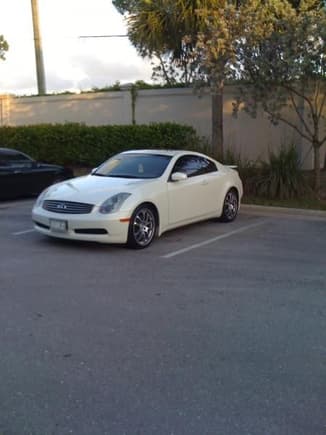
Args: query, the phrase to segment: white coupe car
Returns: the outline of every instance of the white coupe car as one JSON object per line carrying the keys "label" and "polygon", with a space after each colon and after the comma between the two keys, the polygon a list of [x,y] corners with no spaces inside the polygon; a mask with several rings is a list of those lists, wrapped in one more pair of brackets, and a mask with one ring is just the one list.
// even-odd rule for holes
{"label": "white coupe car", "polygon": [[222,164],[203,154],[189,151],[161,150],[139,150],[120,153],[106,161],[88,175],[72,179],[53,185],[41,193],[33,207],[32,216],[36,230],[46,235],[59,238],[108,243],[125,243],[132,248],[144,248],[150,245],[156,235],[160,236],[164,232],[180,226],[212,218],[219,218],[225,222],[233,221],[237,216],[243,191],[242,183],[236,170]]}

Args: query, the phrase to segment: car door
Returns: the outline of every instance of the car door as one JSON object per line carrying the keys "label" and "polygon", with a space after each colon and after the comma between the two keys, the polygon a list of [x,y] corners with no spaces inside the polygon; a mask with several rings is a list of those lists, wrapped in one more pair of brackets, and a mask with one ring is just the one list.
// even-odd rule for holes
{"label": "car door", "polygon": [[9,199],[14,198],[25,195],[28,188],[28,184],[24,178],[22,178],[22,166],[19,162],[20,153],[14,151],[5,149],[0,151],[0,195],[2,199]]}
{"label": "car door", "polygon": [[[29,194],[38,194],[44,189],[55,181],[57,176],[54,168],[49,165],[38,163],[34,161],[30,164],[26,164],[25,168],[22,168],[22,175],[25,176],[28,181],[29,189]],[[57,178],[60,179],[60,173]]]}
{"label": "car door", "polygon": [[21,195],[29,195],[34,193],[37,181],[35,174],[36,162],[26,155],[19,152],[14,152],[12,156],[10,163],[14,184],[13,188]]}
{"label": "car door", "polygon": [[15,181],[15,177],[11,168],[4,156],[0,156],[0,199],[9,199],[17,196],[17,187]]}
{"label": "car door", "polygon": [[28,156],[20,152],[16,152],[15,157],[12,161],[11,164],[14,170],[15,177],[17,184],[23,192],[23,195],[33,195],[38,194],[45,188],[54,182],[56,178],[56,174],[57,170],[49,165],[37,162]]}
{"label": "car door", "polygon": [[179,157],[172,171],[171,175],[176,172],[181,172],[187,175],[187,179],[175,182],[170,179],[168,183],[169,215],[169,224],[171,226],[202,218],[210,213],[213,213],[216,208],[216,202],[214,205],[214,190],[216,190],[216,181],[219,175],[215,163],[208,159],[194,154],[190,154]]}

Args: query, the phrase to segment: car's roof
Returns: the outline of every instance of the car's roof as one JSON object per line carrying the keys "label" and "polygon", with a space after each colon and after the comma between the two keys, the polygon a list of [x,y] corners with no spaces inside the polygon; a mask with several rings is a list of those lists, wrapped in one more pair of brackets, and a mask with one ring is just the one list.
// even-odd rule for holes
{"label": "car's roof", "polygon": [[13,154],[15,153],[19,153],[19,151],[9,148],[4,147],[0,147],[0,152],[13,153]]}
{"label": "car's roof", "polygon": [[139,154],[160,155],[164,155],[173,157],[178,155],[187,153],[192,154],[201,154],[193,151],[184,150],[162,149],[141,149],[139,150],[131,150],[122,152],[122,154]]}

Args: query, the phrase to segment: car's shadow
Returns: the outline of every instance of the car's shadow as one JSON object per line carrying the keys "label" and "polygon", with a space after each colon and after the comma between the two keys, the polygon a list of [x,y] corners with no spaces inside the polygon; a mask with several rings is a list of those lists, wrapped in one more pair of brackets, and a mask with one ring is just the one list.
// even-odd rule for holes
{"label": "car's shadow", "polygon": [[49,237],[47,236],[39,235],[39,243],[41,243],[52,248],[56,248],[62,250],[62,248],[72,250],[81,250],[104,251],[121,250],[121,251],[126,249],[125,245],[117,244],[107,244],[89,241],[83,241],[63,239]]}
{"label": "car's shadow", "polygon": [[157,237],[149,247],[144,249],[134,249],[130,248],[126,245],[122,244],[102,243],[90,241],[82,241],[56,238],[38,234],[39,242],[50,247],[62,250],[63,248],[76,251],[85,250],[95,252],[151,252],[155,246],[159,247],[163,244],[167,244],[169,245],[183,242],[186,240],[192,239],[200,233],[206,232],[211,233],[216,231],[216,226],[221,225],[220,229],[226,225],[222,223],[217,219],[210,219],[208,220],[199,222],[183,226],[163,233],[161,237]]}

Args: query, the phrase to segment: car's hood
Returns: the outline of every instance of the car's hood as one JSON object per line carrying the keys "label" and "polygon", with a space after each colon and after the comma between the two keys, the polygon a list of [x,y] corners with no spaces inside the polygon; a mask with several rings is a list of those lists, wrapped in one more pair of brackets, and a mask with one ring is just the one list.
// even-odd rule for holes
{"label": "car's hood", "polygon": [[136,189],[145,184],[153,182],[153,180],[119,178],[107,177],[103,177],[91,175],[75,178],[52,186],[44,199],[82,202],[99,205],[108,198],[116,193],[125,192],[131,193]]}

